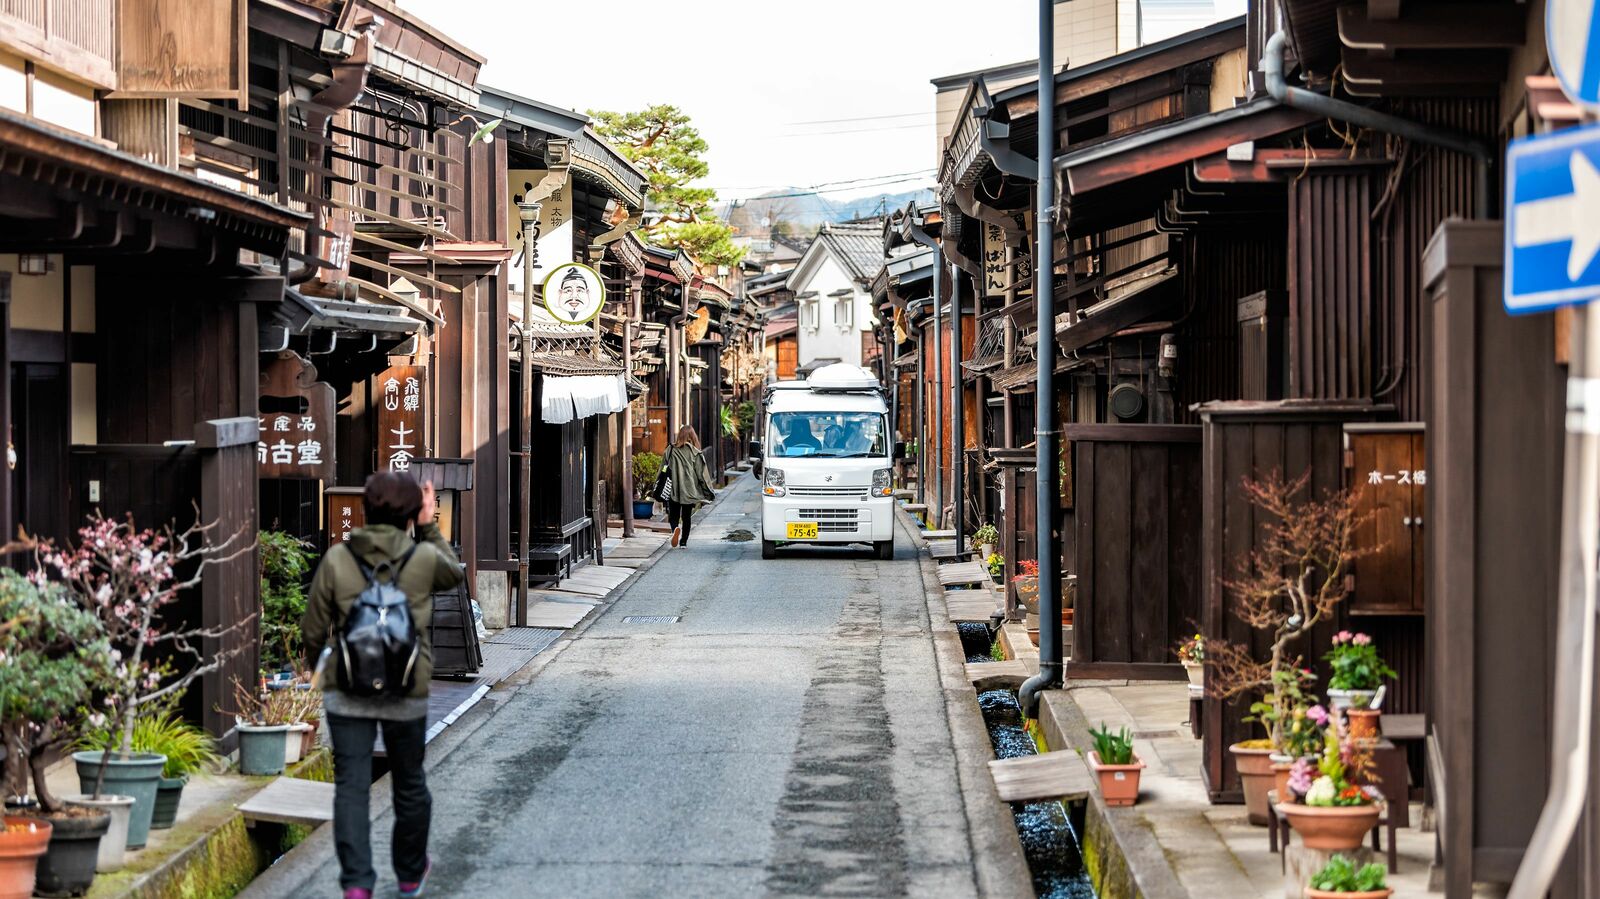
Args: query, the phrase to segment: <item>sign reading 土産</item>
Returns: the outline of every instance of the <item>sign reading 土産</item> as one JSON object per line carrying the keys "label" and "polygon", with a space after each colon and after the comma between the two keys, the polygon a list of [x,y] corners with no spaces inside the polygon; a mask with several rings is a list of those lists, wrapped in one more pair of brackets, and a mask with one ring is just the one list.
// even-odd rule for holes
{"label": "sign reading \u571f\u7523", "polygon": [[264,478],[297,478],[331,480],[335,477],[334,441],[335,401],[333,386],[317,380],[317,372],[312,364],[292,351],[282,351],[262,367],[259,380],[258,419],[260,434],[258,441],[259,475]]}
{"label": "sign reading \u571f\u7523", "polygon": [[393,366],[377,376],[378,470],[408,471],[414,458],[427,455],[424,445],[425,422],[426,368],[413,365]]}

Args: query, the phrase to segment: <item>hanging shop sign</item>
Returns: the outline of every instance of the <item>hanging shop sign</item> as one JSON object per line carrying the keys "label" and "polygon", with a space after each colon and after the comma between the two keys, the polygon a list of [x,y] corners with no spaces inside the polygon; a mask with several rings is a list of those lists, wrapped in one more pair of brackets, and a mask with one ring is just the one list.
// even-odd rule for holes
{"label": "hanging shop sign", "polygon": [[544,306],[556,320],[565,324],[583,324],[592,320],[600,311],[605,301],[605,292],[603,283],[596,270],[579,263],[566,263],[552,269],[544,282],[543,289]]}
{"label": "hanging shop sign", "polygon": [[335,395],[332,386],[317,380],[317,371],[311,363],[293,351],[281,351],[260,370],[258,413],[260,435],[258,441],[259,475],[264,478],[294,478],[334,480],[334,449]]}
{"label": "hanging shop sign", "polygon": [[337,487],[324,490],[325,516],[328,548],[349,540],[354,530],[365,526],[365,512],[363,502],[364,489],[360,487]]}
{"label": "hanging shop sign", "polygon": [[377,376],[378,470],[409,471],[413,460],[427,454],[423,451],[425,424],[426,368],[414,365],[395,365]]}
{"label": "hanging shop sign", "polygon": [[985,296],[993,296],[1004,293],[1010,281],[1006,256],[1005,234],[999,225],[989,222],[983,222],[983,243],[982,248],[984,277],[983,290]]}

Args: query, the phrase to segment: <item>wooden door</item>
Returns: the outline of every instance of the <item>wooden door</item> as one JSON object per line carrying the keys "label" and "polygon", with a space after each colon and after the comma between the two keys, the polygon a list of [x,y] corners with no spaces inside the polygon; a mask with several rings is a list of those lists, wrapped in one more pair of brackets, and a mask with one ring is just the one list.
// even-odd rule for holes
{"label": "wooden door", "polygon": [[16,453],[16,464],[11,473],[15,522],[32,535],[60,541],[66,539],[76,522],[68,521],[66,503],[61,488],[68,478],[65,462],[69,439],[69,420],[70,405],[64,366],[52,364],[18,364],[12,366],[11,382],[13,422],[11,440]]}
{"label": "wooden door", "polygon": [[1378,549],[1354,563],[1354,590],[1349,608],[1352,614],[1417,614],[1423,611],[1424,534],[1422,530],[1426,477],[1423,434],[1417,428],[1385,426],[1380,430],[1353,430],[1346,435],[1347,484],[1359,493],[1361,510],[1368,517],[1357,532],[1358,545]]}

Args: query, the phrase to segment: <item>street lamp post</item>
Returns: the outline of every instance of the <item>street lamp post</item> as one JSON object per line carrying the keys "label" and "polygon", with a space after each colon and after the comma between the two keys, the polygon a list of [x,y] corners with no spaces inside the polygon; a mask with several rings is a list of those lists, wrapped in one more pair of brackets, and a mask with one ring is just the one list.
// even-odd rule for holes
{"label": "street lamp post", "polygon": [[529,555],[531,519],[531,446],[533,425],[532,378],[530,328],[533,312],[534,271],[538,257],[539,220],[541,205],[536,202],[518,202],[518,213],[523,235],[523,297],[521,326],[519,332],[521,347],[521,407],[518,575],[516,621],[517,626],[527,626],[529,579]]}

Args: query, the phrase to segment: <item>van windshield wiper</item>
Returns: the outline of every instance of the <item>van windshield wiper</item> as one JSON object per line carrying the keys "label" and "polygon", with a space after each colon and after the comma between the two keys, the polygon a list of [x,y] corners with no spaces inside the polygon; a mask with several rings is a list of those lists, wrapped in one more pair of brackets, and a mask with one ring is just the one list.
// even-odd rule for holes
{"label": "van windshield wiper", "polygon": [[861,452],[854,452],[850,453],[819,453],[811,455],[814,458],[854,458],[868,457],[878,455],[882,455],[881,453]]}

